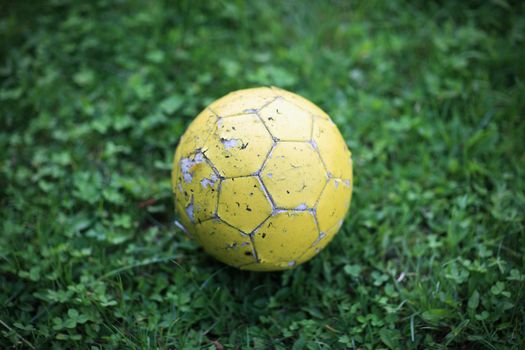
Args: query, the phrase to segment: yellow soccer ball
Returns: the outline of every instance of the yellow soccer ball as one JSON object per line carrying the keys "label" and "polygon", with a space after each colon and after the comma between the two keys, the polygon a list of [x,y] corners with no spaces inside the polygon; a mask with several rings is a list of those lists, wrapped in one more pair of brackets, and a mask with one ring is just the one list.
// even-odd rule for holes
{"label": "yellow soccer ball", "polygon": [[350,205],[353,184],[351,154],[338,129],[329,116],[313,103],[293,93],[273,87],[262,87],[233,92],[215,101],[196,117],[182,137],[174,157],[172,181],[179,227],[201,244],[208,253],[226,264],[246,270],[267,271],[290,269],[310,259],[328,244],[339,230]]}

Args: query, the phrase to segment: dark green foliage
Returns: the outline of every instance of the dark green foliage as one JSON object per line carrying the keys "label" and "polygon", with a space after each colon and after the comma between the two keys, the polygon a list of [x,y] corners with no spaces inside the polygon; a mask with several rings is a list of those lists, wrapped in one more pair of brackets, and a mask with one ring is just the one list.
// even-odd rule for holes
{"label": "dark green foliage", "polygon": [[[0,348],[87,348],[266,349],[398,349],[467,348],[506,349],[525,348],[525,8],[522,2],[492,1],[405,2],[401,1],[176,1],[11,1],[0,6]],[[271,84],[299,93],[323,107],[338,124],[354,154],[355,190],[351,211],[342,232],[320,256],[291,272],[263,274],[240,272],[213,261],[173,226],[170,172],[172,155],[182,130],[206,104],[234,89]]]}

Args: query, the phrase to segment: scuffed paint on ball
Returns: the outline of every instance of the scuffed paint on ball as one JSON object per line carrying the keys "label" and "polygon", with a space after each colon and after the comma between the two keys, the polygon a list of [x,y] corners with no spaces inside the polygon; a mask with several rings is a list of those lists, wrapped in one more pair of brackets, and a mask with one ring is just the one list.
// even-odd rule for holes
{"label": "scuffed paint on ball", "polygon": [[182,137],[174,157],[172,179],[178,227],[201,244],[208,253],[224,263],[238,268],[256,271],[269,271],[290,269],[312,258],[329,243],[340,229],[350,205],[353,183],[351,154],[337,127],[325,112],[303,97],[275,87],[263,87],[235,91],[215,101],[196,117]]}

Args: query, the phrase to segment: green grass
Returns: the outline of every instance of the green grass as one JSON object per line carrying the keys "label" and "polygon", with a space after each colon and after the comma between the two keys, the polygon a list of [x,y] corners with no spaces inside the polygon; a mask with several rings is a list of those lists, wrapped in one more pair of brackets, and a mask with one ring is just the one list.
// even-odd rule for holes
{"label": "green grass", "polygon": [[[0,348],[273,349],[524,349],[525,339],[525,5],[517,1],[362,1],[205,1],[56,1],[1,3],[0,7]],[[265,274],[241,272],[214,261],[175,228],[170,181],[171,160],[179,137],[193,117],[208,103],[233,89],[272,84],[301,94],[323,107],[339,126],[354,154],[355,188],[350,213],[335,241],[314,260],[290,272]]]}

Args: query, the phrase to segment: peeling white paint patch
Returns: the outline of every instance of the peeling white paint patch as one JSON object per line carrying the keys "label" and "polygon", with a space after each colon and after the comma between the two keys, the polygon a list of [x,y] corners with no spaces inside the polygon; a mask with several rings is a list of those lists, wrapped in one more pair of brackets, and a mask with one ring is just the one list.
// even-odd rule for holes
{"label": "peeling white paint patch", "polygon": [[192,159],[188,157],[184,158],[181,159],[180,164],[181,169],[183,176],[184,179],[186,183],[190,183],[193,179],[192,172],[192,168],[197,164],[204,162],[204,158],[203,154],[199,152],[199,153],[195,154],[194,158]]}
{"label": "peeling white paint patch", "polygon": [[320,240],[326,237],[326,233],[324,232],[320,232],[319,238]]}
{"label": "peeling white paint patch", "polygon": [[291,261],[286,264],[290,267],[294,266],[296,263],[296,261]]}
{"label": "peeling white paint patch", "polygon": [[272,178],[273,176],[273,174],[272,173],[268,173],[266,176],[269,178]]}
{"label": "peeling white paint patch", "polygon": [[195,222],[194,215],[194,200],[192,195],[190,203],[186,206],[185,210],[187,215],[191,222],[193,223]]}
{"label": "peeling white paint patch", "polygon": [[307,209],[307,205],[304,203],[301,204],[295,208],[295,210],[299,210],[303,211]]}
{"label": "peeling white paint patch", "polygon": [[317,143],[316,144],[315,140],[311,140],[310,142],[312,146],[315,150],[319,151],[319,149]]}
{"label": "peeling white paint patch", "polygon": [[347,179],[343,181],[349,188],[350,185],[350,180]]}
{"label": "peeling white paint patch", "polygon": [[240,246],[243,247],[249,245],[249,242],[245,242],[247,241],[243,242],[242,242]]}
{"label": "peeling white paint patch", "polygon": [[235,147],[239,144],[239,140],[237,139],[221,139],[221,141],[223,144],[224,145],[225,149],[229,149]]}
{"label": "peeling white paint patch", "polygon": [[198,163],[202,163],[204,161],[204,157],[203,153],[199,152],[195,155],[194,161]]}
{"label": "peeling white paint patch", "polygon": [[339,181],[337,180],[335,180],[334,183],[336,190],[339,186]]}
{"label": "peeling white paint patch", "polygon": [[274,209],[272,212],[272,216],[274,216],[280,213],[286,213],[290,214],[289,210],[283,209]]}
{"label": "peeling white paint patch", "polygon": [[213,174],[209,177],[211,178],[203,178],[200,183],[203,188],[206,188],[208,185],[211,189],[219,178],[214,174]]}
{"label": "peeling white paint patch", "polygon": [[247,113],[257,113],[257,109],[246,109],[242,112]]}

